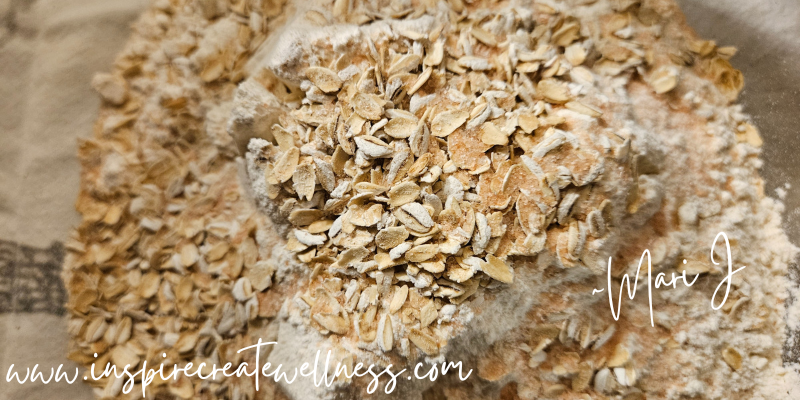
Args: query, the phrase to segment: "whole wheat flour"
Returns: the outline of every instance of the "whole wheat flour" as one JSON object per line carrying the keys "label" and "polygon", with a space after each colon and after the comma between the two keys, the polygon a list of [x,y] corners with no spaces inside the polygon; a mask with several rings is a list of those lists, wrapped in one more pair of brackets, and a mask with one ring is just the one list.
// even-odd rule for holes
{"label": "whole wheat flour", "polygon": [[[78,206],[84,218],[71,243],[66,272],[72,313],[73,359],[85,364],[238,363],[253,359],[235,351],[262,339],[279,341],[266,360],[290,368],[313,359],[316,350],[332,351],[337,361],[385,366],[456,360],[476,369],[473,379],[401,382],[395,395],[404,398],[660,398],[757,399],[790,398],[800,382],[782,360],[790,291],[786,269],[796,253],[780,227],[780,205],[764,195],[758,171],[760,135],[734,102],[744,82],[728,60],[736,51],[695,37],[672,1],[440,1],[375,2],[157,1],[140,21],[113,74],[96,77],[94,86],[106,101],[94,138],[81,145],[84,174]],[[367,397],[365,379],[340,380],[330,389],[299,383],[255,387],[250,379],[184,379],[150,385],[149,397],[298,398]],[[632,275],[645,248],[652,254],[653,272],[697,274],[695,286],[653,291],[653,327],[645,293],[623,304],[619,321],[611,317],[606,296],[592,293],[604,286],[609,257],[613,257],[614,294],[624,273]],[[730,237],[733,264],[748,268],[733,276],[731,293],[721,311],[708,304],[725,266],[709,262],[709,248],[719,231]],[[119,379],[96,382],[98,397],[124,397]]]}

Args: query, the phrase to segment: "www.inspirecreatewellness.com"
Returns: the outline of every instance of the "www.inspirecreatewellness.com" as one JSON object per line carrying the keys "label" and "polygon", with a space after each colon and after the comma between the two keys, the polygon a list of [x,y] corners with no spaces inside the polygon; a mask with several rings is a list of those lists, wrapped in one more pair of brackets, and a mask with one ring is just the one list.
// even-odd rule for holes
{"label": "www.inspirecreatewellness.com", "polygon": [[[260,353],[262,347],[279,344],[275,342],[263,342],[260,337],[257,344],[239,349],[237,353],[255,349],[255,362],[252,368],[247,362],[242,362],[232,372],[233,364],[227,363],[221,368],[215,365],[207,366],[206,362],[195,366],[190,362],[182,367],[174,365],[171,371],[165,375],[163,362],[157,369],[147,367],[147,361],[143,362],[141,368],[131,372],[129,364],[120,370],[113,364],[107,364],[100,375],[96,375],[95,364],[92,364],[88,375],[84,376],[84,380],[92,379],[96,381],[113,376],[121,387],[116,389],[128,395],[133,389],[137,380],[141,381],[142,396],[145,396],[147,386],[158,376],[162,381],[177,380],[181,373],[188,377],[195,376],[200,379],[215,379],[219,373],[227,377],[254,377],[255,389],[259,389],[259,377],[273,378],[276,383],[282,380],[288,384],[293,384],[299,377],[312,378],[316,387],[323,385],[330,387],[339,376],[348,378],[369,376],[373,377],[367,387],[367,393],[373,393],[379,388],[381,376],[389,379],[383,390],[388,394],[393,392],[397,384],[397,379],[403,377],[408,372],[407,380],[415,379],[435,381],[439,376],[457,370],[459,380],[464,381],[471,375],[472,369],[463,374],[461,361],[455,362],[446,362],[431,365],[427,372],[423,370],[425,363],[417,363],[412,372],[404,368],[394,373],[392,363],[381,370],[373,364],[366,366],[361,363],[351,367],[338,362],[331,375],[330,363],[331,351],[328,351],[322,368],[318,368],[322,352],[317,350],[313,365],[305,362],[291,374],[282,370],[282,363],[274,367],[268,362],[261,366]],[[46,380],[43,371],[37,371],[38,365],[28,369],[24,377],[11,364],[6,375],[6,383],[15,380],[20,384],[39,382],[47,384],[52,381],[72,384],[77,380],[79,373],[77,367],[71,380],[66,372],[61,372],[62,364],[56,369],[50,368],[50,375]],[[210,371],[206,376],[201,371]]]}

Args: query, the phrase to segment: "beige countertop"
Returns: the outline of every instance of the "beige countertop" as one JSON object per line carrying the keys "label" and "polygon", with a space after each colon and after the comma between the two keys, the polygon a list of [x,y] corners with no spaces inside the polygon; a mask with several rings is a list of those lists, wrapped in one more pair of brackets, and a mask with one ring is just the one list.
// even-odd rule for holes
{"label": "beige countertop", "polygon": [[715,40],[721,45],[734,45],[740,50],[730,62],[744,73],[745,87],[739,99],[745,111],[752,116],[764,139],[762,158],[764,162],[762,173],[766,180],[767,195],[777,197],[775,190],[789,184],[784,200],[786,207],[784,226],[791,240],[796,244],[800,243],[800,0],[678,0],[687,15],[688,21],[702,37]]}
{"label": "beige countertop", "polygon": [[[130,34],[130,25],[146,6],[148,0],[0,0],[0,189],[0,240],[43,248],[66,238],[70,228],[79,221],[73,206],[78,193],[79,165],[76,156],[76,138],[90,135],[100,102],[88,84],[95,73],[108,70]],[[22,368],[37,364],[49,373],[49,367],[64,363],[74,374],[74,365],[66,360],[67,339],[66,318],[53,313],[7,312],[0,309],[0,365],[5,373],[11,362]],[[80,384],[8,384],[3,378],[0,382],[0,399],[92,399],[90,387]]]}

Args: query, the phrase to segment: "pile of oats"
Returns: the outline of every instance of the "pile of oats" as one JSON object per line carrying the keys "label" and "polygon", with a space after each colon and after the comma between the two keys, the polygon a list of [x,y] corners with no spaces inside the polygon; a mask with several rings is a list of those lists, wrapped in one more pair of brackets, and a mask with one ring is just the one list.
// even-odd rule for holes
{"label": "pile of oats", "polygon": [[[228,109],[224,105],[244,76],[244,63],[267,37],[267,24],[277,21],[283,3],[271,1],[202,1],[156,1],[134,26],[131,40],[116,60],[113,73],[97,75],[92,84],[104,101],[93,137],[79,142],[79,157],[83,167],[81,191],[75,207],[84,217],[68,242],[64,276],[69,295],[70,358],[87,367],[94,363],[99,372],[109,363],[135,367],[191,362],[221,365],[242,361],[236,350],[252,342],[248,327],[275,312],[264,291],[271,286],[275,267],[257,243],[271,240],[269,223],[247,200],[239,183],[236,146],[225,130]],[[147,398],[243,398],[253,387],[228,378],[202,381],[183,377],[174,383],[157,380],[148,388]],[[96,398],[142,398],[139,382],[128,396],[121,393],[123,379],[108,378],[86,381],[95,387]]]}
{"label": "pile of oats", "polygon": [[[239,87],[230,132],[241,141],[248,141],[249,174],[259,201],[276,221],[288,223],[287,245],[310,270],[313,280],[304,298],[311,309],[311,323],[325,334],[354,335],[364,343],[372,342],[389,315],[399,312],[409,339],[427,354],[435,356],[450,336],[444,327],[430,327],[445,304],[458,305],[484,287],[491,290],[514,282],[513,259],[550,252],[563,269],[582,265],[600,273],[614,241],[608,230],[641,207],[635,180],[638,158],[631,151],[632,132],[616,121],[614,106],[599,89],[610,79],[627,79],[634,70],[648,68],[645,78],[658,95],[675,89],[680,69],[675,60],[642,46],[634,32],[647,39],[658,30],[638,23],[627,12],[605,16],[601,24],[587,23],[541,3],[529,8],[501,4],[458,14],[459,7],[426,15],[410,15],[400,23],[388,15],[357,30],[343,33],[331,30],[301,38],[293,51],[266,57],[267,70]],[[416,307],[402,307],[409,291],[425,299]],[[306,11],[305,19],[318,24],[318,11]],[[727,62],[714,53],[720,69]],[[322,294],[324,307],[317,304],[317,293]],[[391,339],[380,348],[392,350]]]}
{"label": "pile of oats", "polygon": [[[379,325],[392,324],[388,315],[399,312],[402,323],[409,326],[408,338],[428,355],[435,355],[447,337],[431,325],[444,305],[459,305],[482,287],[492,289],[515,282],[511,259],[534,256],[546,249],[557,255],[560,265],[567,268],[577,265],[585,253],[599,247],[608,230],[606,221],[615,219],[610,199],[631,184],[630,137],[610,129],[597,128],[606,104],[583,88],[594,80],[594,73],[583,65],[593,41],[581,36],[579,21],[554,14],[542,14],[543,21],[535,25],[528,10],[501,7],[497,13],[479,12],[413,19],[410,24],[365,28],[336,49],[326,37],[312,42],[283,74],[302,76],[295,99],[282,101],[254,79],[239,87],[240,108],[249,106],[248,97],[261,96],[261,113],[276,122],[249,144],[247,155],[256,192],[278,220],[289,223],[286,245],[316,276],[304,298],[312,310],[311,322],[323,332],[346,336],[354,331],[363,342],[374,342]],[[417,307],[403,307],[409,292],[424,298]],[[251,126],[253,122],[233,119],[232,134],[239,134],[239,125]],[[391,338],[380,343],[384,352],[392,349]],[[631,67],[645,62],[640,58],[626,61]],[[276,78],[268,84],[283,89]]]}
{"label": "pile of oats", "polygon": [[[727,62],[736,50],[697,39],[686,26],[677,7],[667,0],[528,1],[389,1],[158,0],[140,21],[111,74],[98,76],[92,84],[105,100],[94,138],[80,143],[84,171],[78,208],[85,218],[74,234],[64,274],[69,292],[71,357],[82,364],[253,364],[253,355],[235,353],[260,339],[279,340],[285,347],[261,356],[274,364],[300,359],[316,349],[333,349],[337,361],[402,365],[453,358],[478,371],[470,381],[412,382],[397,394],[449,398],[679,398],[714,388],[713,399],[740,392],[758,399],[758,376],[773,376],[779,368],[784,254],[742,255],[743,262],[764,267],[763,281],[737,282],[727,306],[717,314],[705,304],[717,271],[700,261],[712,238],[722,228],[739,243],[786,242],[776,224],[777,208],[758,189],[758,131],[732,102],[743,86],[741,74]],[[649,327],[645,302],[627,303],[618,322],[611,317],[605,297],[590,295],[605,275],[609,256],[619,260],[611,275],[621,277],[645,248],[652,251],[654,271],[700,273],[704,289],[654,298],[657,328]],[[368,381],[339,379],[335,388],[318,390],[304,384],[278,386],[264,378],[257,393],[250,378],[182,379],[175,382],[155,381],[147,398],[301,398],[362,397]],[[98,398],[124,398],[119,378],[94,382]]]}

